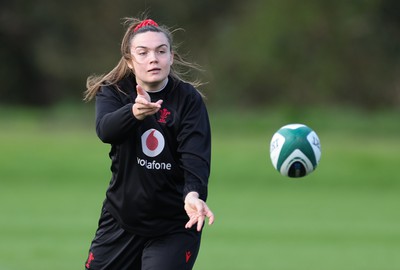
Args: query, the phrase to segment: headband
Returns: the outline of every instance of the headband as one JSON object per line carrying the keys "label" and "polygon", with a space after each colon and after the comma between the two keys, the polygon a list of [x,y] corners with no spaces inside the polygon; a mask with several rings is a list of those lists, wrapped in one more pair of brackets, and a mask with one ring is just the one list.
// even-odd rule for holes
{"label": "headband", "polygon": [[147,26],[149,25],[158,27],[158,24],[154,21],[150,19],[146,19],[141,22],[134,28],[134,32],[136,32],[143,27]]}

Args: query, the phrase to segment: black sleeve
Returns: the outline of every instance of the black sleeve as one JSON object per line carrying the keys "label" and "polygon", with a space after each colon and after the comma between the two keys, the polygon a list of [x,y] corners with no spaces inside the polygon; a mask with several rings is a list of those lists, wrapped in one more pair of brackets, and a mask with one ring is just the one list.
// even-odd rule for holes
{"label": "black sleeve", "polygon": [[183,198],[191,191],[195,191],[199,193],[201,199],[205,201],[207,198],[207,192],[208,180],[210,173],[211,147],[211,135],[208,114],[204,103],[201,96],[196,92],[186,104],[180,131],[178,135],[178,151],[181,157],[181,165],[184,172],[185,184]]}
{"label": "black sleeve", "polygon": [[97,94],[96,97],[96,131],[99,138],[105,143],[118,143],[122,141],[131,133],[133,129],[139,122],[134,116],[132,110],[133,103],[130,100],[128,96],[125,97],[111,86],[103,86]]}

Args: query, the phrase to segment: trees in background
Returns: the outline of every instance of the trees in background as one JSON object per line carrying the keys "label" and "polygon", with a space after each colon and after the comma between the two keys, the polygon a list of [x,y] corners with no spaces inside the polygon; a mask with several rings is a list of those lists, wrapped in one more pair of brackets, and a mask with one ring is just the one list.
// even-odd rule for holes
{"label": "trees in background", "polygon": [[143,10],[161,23],[177,28],[182,27],[187,31],[178,31],[175,38],[178,43],[182,42],[181,52],[187,52],[191,60],[195,60],[207,70],[204,79],[209,82],[204,89],[211,103],[249,104],[258,105],[283,103],[288,104],[347,104],[367,108],[400,107],[400,2],[395,0],[350,1],[343,0],[331,2],[314,0],[301,1],[289,0],[214,1],[208,0],[175,1],[149,0],[139,2],[122,0],[110,1],[45,0],[29,1],[16,0],[0,4],[0,81],[0,102],[36,105],[49,105],[67,98],[79,100],[85,87],[86,77],[93,73],[105,73],[119,61],[119,43],[123,33],[122,17],[139,15]]}
{"label": "trees in background", "polygon": [[219,89],[229,90],[230,95],[224,97],[251,103],[259,103],[278,102],[294,104],[335,103],[354,105],[370,108],[393,106],[400,106],[400,16],[400,1],[320,1],[316,0],[300,1],[281,0],[283,1],[259,1],[247,6],[239,16],[234,18],[221,29],[211,52],[215,52],[212,66],[215,77],[227,79],[215,81]]}

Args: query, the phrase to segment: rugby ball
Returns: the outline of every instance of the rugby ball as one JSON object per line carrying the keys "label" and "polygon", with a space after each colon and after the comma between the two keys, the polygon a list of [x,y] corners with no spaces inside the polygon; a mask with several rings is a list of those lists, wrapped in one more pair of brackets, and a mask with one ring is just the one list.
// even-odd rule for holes
{"label": "rugby ball", "polygon": [[295,178],[303,177],[314,171],[319,163],[321,156],[321,147],[319,138],[316,133],[309,127],[303,124],[289,124],[280,128],[272,137],[270,144],[270,158],[275,169],[284,176]]}

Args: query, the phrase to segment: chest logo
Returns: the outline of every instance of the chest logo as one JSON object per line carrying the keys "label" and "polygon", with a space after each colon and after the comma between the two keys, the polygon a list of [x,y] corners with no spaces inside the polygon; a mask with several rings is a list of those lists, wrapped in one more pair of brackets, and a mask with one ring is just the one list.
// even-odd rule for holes
{"label": "chest logo", "polygon": [[167,117],[172,113],[169,111],[165,108],[164,108],[159,111],[160,115],[160,118],[158,120],[159,123],[166,123]]}
{"label": "chest logo", "polygon": [[142,150],[145,155],[149,157],[154,157],[158,155],[163,151],[165,144],[165,140],[163,136],[158,130],[154,129],[149,129],[141,136]]}

